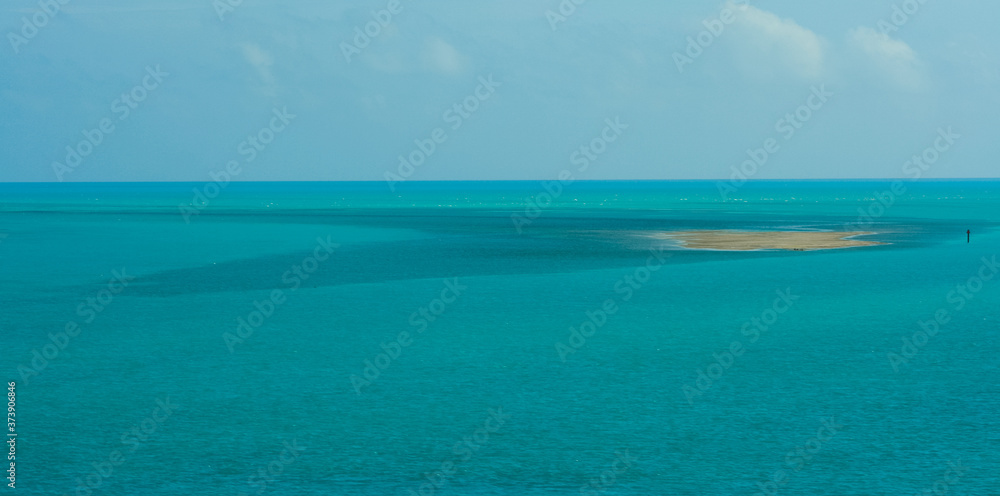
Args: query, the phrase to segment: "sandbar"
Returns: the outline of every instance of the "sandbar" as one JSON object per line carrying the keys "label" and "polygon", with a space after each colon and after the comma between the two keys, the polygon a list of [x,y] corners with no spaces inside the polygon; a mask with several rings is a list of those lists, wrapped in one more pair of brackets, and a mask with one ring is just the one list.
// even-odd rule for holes
{"label": "sandbar", "polygon": [[783,231],[741,231],[719,230],[700,230],[692,231],[667,232],[656,237],[678,241],[684,248],[704,250],[726,250],[737,251],[770,250],[807,251],[880,245],[886,243],[853,239],[858,236],[876,234],[871,232]]}

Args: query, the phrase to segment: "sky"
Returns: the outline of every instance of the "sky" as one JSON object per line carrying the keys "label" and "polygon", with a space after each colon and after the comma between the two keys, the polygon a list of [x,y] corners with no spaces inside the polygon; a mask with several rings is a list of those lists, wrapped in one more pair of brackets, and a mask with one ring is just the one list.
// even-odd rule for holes
{"label": "sky", "polygon": [[0,182],[199,181],[228,177],[240,181],[356,181],[616,179],[749,179],[930,178],[996,178],[999,169],[1000,34],[995,25],[1000,9],[996,0],[771,0],[725,2],[714,0],[356,0],[145,0],[141,2],[69,0],[5,0],[0,13]]}

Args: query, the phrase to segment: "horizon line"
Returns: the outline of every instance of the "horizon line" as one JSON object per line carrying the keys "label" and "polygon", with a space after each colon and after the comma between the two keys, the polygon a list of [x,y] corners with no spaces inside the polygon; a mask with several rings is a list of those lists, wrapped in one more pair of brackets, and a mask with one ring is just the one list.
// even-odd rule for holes
{"label": "horizon line", "polygon": [[[746,183],[785,182],[881,182],[886,181],[927,182],[993,181],[1000,181],[1000,177],[970,177],[924,178],[889,177],[891,178],[800,178],[778,179],[747,179]],[[0,181],[0,185],[33,184],[67,185],[72,184],[197,184],[215,181],[209,180],[179,180],[159,181],[155,180],[121,181]],[[561,181],[557,178],[549,179],[451,179],[429,180],[407,180],[406,183],[512,183]],[[569,183],[634,182],[725,182],[731,179],[576,179]],[[234,179],[228,182],[249,184],[256,183],[370,183],[374,184],[385,183],[385,180],[240,180]]]}

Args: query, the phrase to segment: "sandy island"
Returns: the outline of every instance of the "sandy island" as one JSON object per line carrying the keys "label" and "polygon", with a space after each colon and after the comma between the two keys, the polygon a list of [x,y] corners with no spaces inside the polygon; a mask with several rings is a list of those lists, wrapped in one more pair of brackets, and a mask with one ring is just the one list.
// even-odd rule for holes
{"label": "sandy island", "polygon": [[678,241],[684,248],[697,249],[746,251],[753,250],[777,250],[806,251],[880,245],[885,243],[852,239],[857,236],[875,234],[871,232],[831,232],[809,231],[739,231],[706,230],[702,231],[685,231],[664,233],[656,237]]}

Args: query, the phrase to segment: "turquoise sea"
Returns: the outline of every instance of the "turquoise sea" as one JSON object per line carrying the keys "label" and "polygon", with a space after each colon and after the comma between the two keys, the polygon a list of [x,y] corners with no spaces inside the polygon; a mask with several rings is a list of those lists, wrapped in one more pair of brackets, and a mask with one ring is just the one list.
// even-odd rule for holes
{"label": "turquoise sea", "polygon": [[[403,183],[393,192],[383,183],[0,184],[0,371],[15,390],[17,494],[130,495],[849,495],[1000,495],[1000,267],[1000,181],[902,182],[905,192],[891,193],[891,182],[750,182],[723,200],[715,182],[501,182]],[[880,246],[810,252],[688,251],[654,236],[673,229],[846,230],[859,225]]]}

